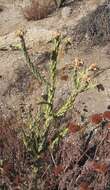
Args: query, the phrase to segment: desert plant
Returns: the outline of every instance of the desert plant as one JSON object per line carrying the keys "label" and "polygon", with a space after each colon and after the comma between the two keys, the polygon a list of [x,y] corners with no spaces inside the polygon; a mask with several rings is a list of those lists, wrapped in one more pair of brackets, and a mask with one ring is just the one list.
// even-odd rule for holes
{"label": "desert plant", "polygon": [[110,13],[109,6],[109,2],[107,1],[105,1],[102,5],[98,6],[93,12],[85,17],[86,18],[81,19],[80,23],[77,24],[75,28],[74,28],[72,32],[74,44],[78,45],[82,43],[83,42],[87,42],[87,44],[94,45],[102,45],[108,43],[108,42],[110,38],[110,26],[109,22],[110,20],[110,16],[109,11]]}
{"label": "desert plant", "polygon": [[31,20],[37,20],[45,18],[54,11],[55,11],[56,8],[60,8],[64,2],[66,0],[52,0],[54,1],[50,0],[49,2],[49,0],[45,2],[45,0],[42,4],[39,0],[32,0],[31,3],[31,5],[26,7],[23,9],[23,13],[25,17],[28,21]]}
{"label": "desert plant", "polygon": [[39,2],[41,1],[38,0],[32,0],[31,5],[24,8],[23,13],[25,17],[28,21],[31,20],[37,20],[45,18],[51,13],[52,13],[53,9],[53,7],[47,3],[44,2],[43,4]]}
{"label": "desert plant", "polygon": [[[67,128],[58,127],[57,125],[57,121],[58,121],[60,117],[64,117],[67,112],[73,107],[74,107],[74,103],[77,96],[81,93],[88,90],[89,88],[93,87],[89,76],[91,68],[86,68],[81,60],[77,59],[75,59],[75,63],[73,65],[72,73],[74,85],[73,86],[72,91],[70,95],[65,101],[63,105],[56,111],[54,109],[54,99],[56,87],[56,76],[57,78],[56,69],[58,61],[59,52],[61,47],[62,40],[63,40],[60,34],[56,33],[52,41],[53,46],[51,54],[51,59],[49,63],[49,74],[50,82],[40,73],[37,67],[35,68],[33,64],[30,59],[26,46],[23,32],[19,30],[18,35],[20,38],[22,47],[24,54],[25,57],[29,67],[32,72],[37,80],[43,84],[46,91],[46,98],[45,98],[41,96],[41,100],[37,106],[38,106],[38,111],[37,115],[34,119],[31,117],[29,128],[27,132],[23,130],[24,136],[24,143],[26,146],[28,150],[32,152],[34,156],[38,158],[41,152],[47,150],[51,147],[53,148],[55,144],[57,144],[62,137],[63,137],[67,134],[68,130]],[[48,136],[52,126],[56,131],[54,135],[53,135],[51,140],[49,142]]]}

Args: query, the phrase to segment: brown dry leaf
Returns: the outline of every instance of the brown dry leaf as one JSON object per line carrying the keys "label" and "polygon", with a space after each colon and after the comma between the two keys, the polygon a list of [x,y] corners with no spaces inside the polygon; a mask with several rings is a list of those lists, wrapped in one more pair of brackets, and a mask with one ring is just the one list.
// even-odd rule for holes
{"label": "brown dry leaf", "polygon": [[92,122],[94,124],[100,124],[98,123],[102,122],[103,118],[103,114],[101,113],[97,114],[93,114],[91,117],[90,115],[90,122]]}
{"label": "brown dry leaf", "polygon": [[82,127],[77,124],[73,122],[70,122],[67,126],[69,132],[71,133],[75,133],[81,130]]}
{"label": "brown dry leaf", "polygon": [[103,118],[109,120],[110,120],[110,111],[105,111],[103,114]]}
{"label": "brown dry leaf", "polygon": [[55,168],[53,170],[54,175],[56,176],[60,175],[63,171],[64,169],[62,165],[59,165],[55,166]]}
{"label": "brown dry leaf", "polygon": [[66,81],[68,80],[68,75],[62,75],[60,79]]}
{"label": "brown dry leaf", "polygon": [[106,163],[100,163],[102,162],[99,163],[95,161],[92,161],[91,164],[90,169],[99,173],[106,173],[106,172],[108,169],[108,167]]}
{"label": "brown dry leaf", "polygon": [[90,190],[90,189],[87,183],[86,182],[82,182],[80,185],[79,190]]}

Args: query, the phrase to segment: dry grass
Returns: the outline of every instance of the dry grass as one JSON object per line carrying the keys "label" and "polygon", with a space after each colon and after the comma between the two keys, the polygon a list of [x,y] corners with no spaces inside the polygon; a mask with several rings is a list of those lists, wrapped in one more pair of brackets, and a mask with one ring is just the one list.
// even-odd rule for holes
{"label": "dry grass", "polygon": [[33,20],[39,20],[45,18],[54,11],[55,7],[55,6],[52,5],[49,1],[42,3],[38,0],[32,0],[31,5],[24,8],[23,12],[25,17],[28,21]]}
{"label": "dry grass", "polygon": [[74,28],[72,33],[73,35],[74,42],[77,42],[74,44],[78,44],[80,45],[85,42],[86,44],[93,45],[106,45],[110,39],[110,12],[109,1],[107,1],[102,5],[100,6],[94,11],[90,14],[88,15],[80,21],[76,27]]}

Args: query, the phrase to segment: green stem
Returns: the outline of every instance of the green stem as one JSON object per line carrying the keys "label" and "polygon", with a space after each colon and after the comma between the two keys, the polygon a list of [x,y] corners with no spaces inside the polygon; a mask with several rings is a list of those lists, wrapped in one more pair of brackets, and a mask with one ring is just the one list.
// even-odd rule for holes
{"label": "green stem", "polygon": [[64,104],[58,111],[55,116],[58,117],[64,116],[64,114],[72,108],[74,104],[76,98],[78,94],[79,93],[74,93],[76,94],[73,94],[68,98]]}
{"label": "green stem", "polygon": [[21,35],[20,38],[23,51],[24,55],[26,59],[26,61],[30,69],[34,76],[39,82],[43,82],[43,83],[47,84],[47,82],[43,76],[42,76],[38,70],[38,68],[35,68],[30,58],[26,47],[25,40],[23,35]]}
{"label": "green stem", "polygon": [[46,130],[50,125],[50,121],[51,123],[52,118],[54,118],[53,109],[53,103],[55,92],[56,75],[56,70],[58,59],[57,61],[58,57],[59,47],[61,42],[61,38],[60,35],[56,37],[53,41],[53,43],[54,47],[52,52],[50,65],[49,69],[50,77],[50,87],[49,85],[47,91],[48,97],[48,101],[47,99],[48,104],[46,105],[45,114],[45,126]]}
{"label": "green stem", "polygon": [[67,99],[63,105],[58,111],[55,115],[55,117],[59,117],[64,116],[64,114],[68,111],[74,106],[74,101],[75,103],[76,98],[79,94],[88,90],[89,88],[89,84],[88,83],[84,85],[86,86],[84,86],[80,89],[78,90],[77,88],[75,93],[74,91]]}

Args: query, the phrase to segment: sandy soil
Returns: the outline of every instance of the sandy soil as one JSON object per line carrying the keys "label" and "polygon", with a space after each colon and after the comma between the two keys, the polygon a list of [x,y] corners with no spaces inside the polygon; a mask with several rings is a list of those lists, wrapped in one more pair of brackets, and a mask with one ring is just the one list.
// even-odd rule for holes
{"label": "sandy soil", "polygon": [[[19,111],[20,105],[22,101],[25,102],[26,106],[30,104],[34,104],[34,97],[36,97],[36,92],[38,96],[40,91],[36,90],[38,84],[33,83],[33,76],[31,78],[23,56],[20,51],[14,51],[9,49],[9,45],[13,45],[15,37],[13,39],[13,33],[15,33],[16,29],[21,26],[25,27],[28,32],[29,30],[28,40],[30,37],[29,48],[34,46],[32,40],[38,39],[35,41],[37,45],[35,45],[34,49],[36,53],[34,56],[35,60],[39,60],[39,50],[42,55],[42,51],[46,51],[47,46],[45,41],[49,40],[48,36],[54,31],[59,29],[63,32],[64,28],[75,27],[80,21],[84,17],[89,13],[89,14],[96,9],[99,4],[101,4],[105,1],[94,1],[88,0],[90,1],[82,1],[74,4],[72,10],[72,14],[68,17],[62,18],[62,9],[48,18],[44,19],[40,21],[33,21],[27,22],[23,16],[22,11],[22,7],[21,9],[22,2],[18,2],[13,4],[12,1],[1,1],[0,3],[4,8],[0,15],[1,15],[0,20],[0,38],[3,45],[7,50],[5,51],[1,50],[0,53],[0,103],[1,111],[5,117],[9,113],[10,116],[10,110],[13,112]],[[109,75],[110,71],[109,69],[110,65],[109,58],[110,60],[110,54],[109,49],[110,45],[109,43],[103,47],[97,46],[85,52],[81,48],[77,48],[75,51],[73,47],[68,51],[68,55],[65,55],[64,59],[62,60],[62,64],[69,63],[76,57],[82,58],[86,64],[90,64],[94,63],[97,64],[99,68],[105,70],[97,77],[97,81],[103,85],[105,90],[100,92],[95,89],[82,95],[77,101],[76,106],[80,105],[80,109],[82,104],[85,101],[87,105],[90,112],[97,112],[105,110],[109,104],[110,100],[110,89],[109,85],[110,83],[110,79]],[[65,87],[60,90],[58,94],[58,98],[63,95],[61,94],[67,91],[67,84],[64,84]],[[31,91],[28,90],[31,88],[31,85],[34,85]],[[60,86],[62,86],[62,81]],[[29,29],[33,28],[33,30]]]}

